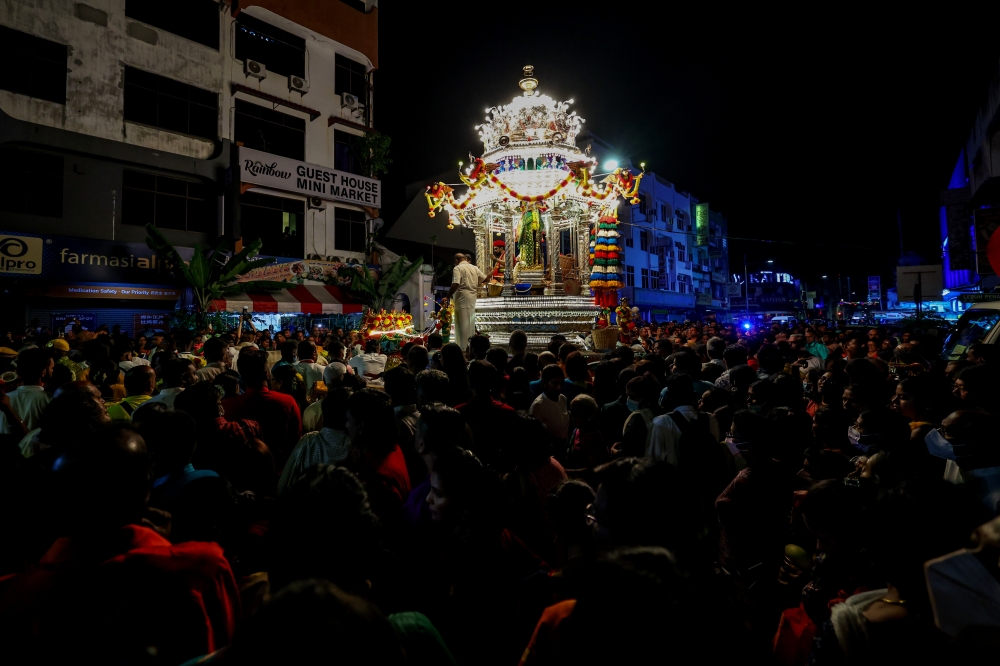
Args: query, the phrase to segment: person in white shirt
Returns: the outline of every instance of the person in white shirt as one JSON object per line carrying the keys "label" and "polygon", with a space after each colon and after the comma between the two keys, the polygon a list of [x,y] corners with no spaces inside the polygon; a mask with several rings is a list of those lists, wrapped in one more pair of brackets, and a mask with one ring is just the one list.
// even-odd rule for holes
{"label": "person in white shirt", "polygon": [[679,460],[679,445],[682,432],[677,419],[683,419],[687,423],[698,422],[699,415],[696,407],[697,399],[690,376],[675,374],[668,378],[661,400],[661,406],[668,412],[653,419],[651,436],[648,442],[645,456],[657,460],[663,460],[677,467]]}
{"label": "person in white shirt", "polygon": [[323,372],[323,380],[328,390],[327,396],[309,405],[302,413],[303,431],[308,432],[319,430],[323,427],[323,403],[329,396],[329,391],[339,387],[346,372],[346,367],[343,363],[334,361],[325,366]]}
{"label": "person in white shirt", "polygon": [[323,381],[324,366],[319,365],[316,361],[317,355],[317,350],[315,344],[307,340],[303,340],[298,344],[297,354],[299,361],[294,365],[295,371],[302,375],[307,392],[311,392],[313,387],[316,382]]}
{"label": "person in white shirt", "polygon": [[542,423],[553,437],[561,442],[566,441],[568,436],[569,422],[568,402],[566,396],[562,394],[565,376],[561,368],[557,365],[548,365],[543,369],[541,374],[542,392],[534,401],[529,408],[529,414]]}
{"label": "person in white shirt", "polygon": [[[55,364],[50,352],[42,348],[30,348],[19,353],[18,358],[17,372],[22,381],[21,386],[7,394],[11,409],[23,423],[28,432],[39,427],[41,415],[51,398],[44,388],[44,382],[51,377]],[[0,434],[10,434],[14,432],[5,414],[0,413]]]}
{"label": "person in white shirt", "polygon": [[824,363],[822,359],[810,353],[806,348],[806,342],[804,336],[800,334],[793,334],[787,339],[792,350],[797,356],[797,360],[791,363],[791,366],[798,368],[803,378],[809,370],[814,369],[818,370],[822,373],[824,367]]}
{"label": "person in white shirt", "polygon": [[464,350],[469,345],[469,340],[475,333],[475,310],[478,288],[487,280],[487,276],[476,266],[468,261],[467,257],[460,253],[455,255],[455,264],[449,296],[454,302],[454,335],[453,340]]}
{"label": "person in white shirt", "polygon": [[369,378],[375,378],[382,374],[388,359],[387,356],[379,352],[380,345],[378,339],[369,339],[366,344],[366,353],[360,356],[355,357],[350,360],[349,364],[354,370],[356,374]]}
{"label": "person in white shirt", "polygon": [[351,391],[342,387],[330,389],[327,398],[317,404],[323,404],[323,419],[324,425],[320,430],[306,433],[292,450],[282,472],[277,485],[277,494],[281,494],[290,485],[310,468],[320,464],[336,464],[346,459],[350,453],[351,443],[346,426],[347,406]]}
{"label": "person in white shirt", "polygon": [[230,356],[228,353],[227,344],[222,338],[210,338],[204,343],[203,350],[204,357],[207,363],[205,367],[200,368],[195,372],[199,381],[206,381],[210,382],[214,381],[215,377],[224,372],[230,367]]}
{"label": "person in white shirt", "polygon": [[198,381],[194,364],[191,360],[183,358],[172,358],[163,366],[163,380],[164,386],[159,393],[142,404],[140,408],[152,403],[160,403],[173,410],[175,400],[178,394]]}

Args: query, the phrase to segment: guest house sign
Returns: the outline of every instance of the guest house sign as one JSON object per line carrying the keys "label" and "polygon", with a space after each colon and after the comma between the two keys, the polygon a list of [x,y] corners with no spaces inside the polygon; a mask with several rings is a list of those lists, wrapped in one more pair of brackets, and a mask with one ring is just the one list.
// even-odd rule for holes
{"label": "guest house sign", "polygon": [[240,180],[245,183],[286,191],[294,192],[307,196],[333,201],[350,203],[371,208],[381,208],[381,184],[378,180],[247,148],[240,148],[239,153]]}

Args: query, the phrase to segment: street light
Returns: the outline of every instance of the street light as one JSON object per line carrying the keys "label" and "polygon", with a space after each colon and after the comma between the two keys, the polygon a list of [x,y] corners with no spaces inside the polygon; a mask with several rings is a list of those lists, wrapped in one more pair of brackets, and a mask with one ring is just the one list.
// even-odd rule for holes
{"label": "street light", "polygon": [[614,171],[618,166],[618,162],[613,159],[608,159],[604,164],[604,171],[610,172]]}
{"label": "street light", "polygon": [[775,262],[772,260],[767,260],[768,265],[769,264],[773,264]]}

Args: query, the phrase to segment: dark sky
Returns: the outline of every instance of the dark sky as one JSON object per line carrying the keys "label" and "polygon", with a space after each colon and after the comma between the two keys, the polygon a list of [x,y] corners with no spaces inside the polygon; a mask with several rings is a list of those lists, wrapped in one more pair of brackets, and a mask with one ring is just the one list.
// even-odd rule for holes
{"label": "dark sky", "polygon": [[476,8],[467,3],[386,3],[380,9],[380,68],[376,75],[375,127],[392,138],[393,165],[385,180],[387,221],[393,221],[405,204],[403,189],[410,182],[427,180],[483,149],[472,126],[482,121],[485,107],[508,102],[516,93],[522,65],[534,64],[541,91],[557,99],[573,98],[587,129],[615,145],[620,153],[706,201],[729,218],[731,237],[784,242],[730,241],[734,265],[745,251],[750,262],[774,259],[777,266],[809,279],[822,273],[891,274],[900,250],[895,210],[901,211],[904,249],[924,254],[929,263],[939,258],[938,201],[1000,60],[1000,43],[985,26],[996,26],[1000,13],[962,16],[963,21],[889,13],[791,15],[788,11],[731,13],[731,8],[708,4],[709,11],[643,2],[577,5],[509,0]]}

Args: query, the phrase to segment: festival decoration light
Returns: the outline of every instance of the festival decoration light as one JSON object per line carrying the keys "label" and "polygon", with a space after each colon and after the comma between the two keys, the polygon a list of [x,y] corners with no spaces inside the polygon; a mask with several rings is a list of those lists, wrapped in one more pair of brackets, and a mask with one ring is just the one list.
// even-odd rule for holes
{"label": "festival decoration light", "polygon": [[569,109],[574,100],[558,101],[539,92],[533,67],[527,66],[519,83],[522,93],[508,104],[486,108],[485,122],[475,126],[484,147],[480,158],[470,154],[467,169],[461,161],[458,177],[466,189],[461,195],[443,181],[428,186],[425,193],[430,218],[441,212],[448,213],[448,229],[463,225],[476,231],[477,260],[485,274],[496,274],[491,242],[495,231],[506,236],[504,283],[509,290],[517,273],[545,274],[548,286],[557,284],[558,242],[546,242],[548,238],[570,229],[570,246],[580,275],[587,276],[597,304],[613,307],[617,304],[617,289],[621,288],[617,204],[622,198],[638,204],[637,193],[643,173],[635,175],[612,159],[607,164],[610,172],[597,183],[591,180],[599,164],[589,145],[582,150],[575,144],[585,120]]}

